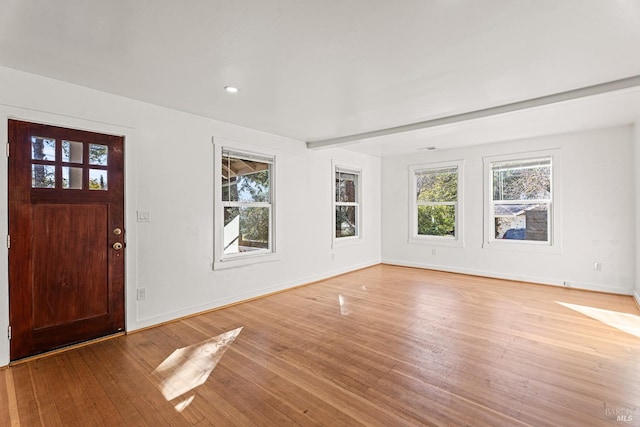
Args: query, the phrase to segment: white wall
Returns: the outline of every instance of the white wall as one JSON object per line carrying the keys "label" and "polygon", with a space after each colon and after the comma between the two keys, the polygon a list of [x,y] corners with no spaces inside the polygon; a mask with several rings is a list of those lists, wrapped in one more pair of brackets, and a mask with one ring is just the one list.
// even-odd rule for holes
{"label": "white wall", "polygon": [[[126,327],[130,331],[186,315],[341,273],[380,262],[380,159],[342,150],[308,151],[303,142],[272,135],[21,72],[0,67],[0,135],[7,135],[7,118],[14,118],[125,136],[127,263],[126,286]],[[213,272],[213,155],[212,136],[277,152],[277,214],[280,261]],[[363,239],[358,245],[331,249],[332,159],[360,166],[363,171]],[[8,324],[7,248],[0,244],[0,331],[6,331]],[[7,187],[4,179],[0,189],[0,236],[7,235]],[[0,335],[0,367],[9,362],[9,342]],[[151,222],[137,222],[136,210],[150,211]],[[138,302],[135,298],[137,287],[146,287],[146,300]],[[7,177],[7,161],[0,161],[0,176]]]}
{"label": "white wall", "polygon": [[634,142],[635,164],[635,226],[636,246],[635,269],[635,289],[634,296],[639,306],[640,306],[640,118],[638,118],[634,125]]}
{"label": "white wall", "polygon": [[[633,134],[633,127],[622,127],[486,145],[454,150],[436,151],[382,159],[382,198],[385,202],[382,208],[382,258],[384,262],[557,285],[570,282],[573,287],[632,295],[635,284],[635,224]],[[562,174],[561,253],[516,252],[483,248],[483,157],[556,148],[560,149]],[[408,165],[450,160],[464,160],[464,248],[408,244],[409,195],[408,190]],[[602,271],[594,271],[594,262],[602,262]]]}

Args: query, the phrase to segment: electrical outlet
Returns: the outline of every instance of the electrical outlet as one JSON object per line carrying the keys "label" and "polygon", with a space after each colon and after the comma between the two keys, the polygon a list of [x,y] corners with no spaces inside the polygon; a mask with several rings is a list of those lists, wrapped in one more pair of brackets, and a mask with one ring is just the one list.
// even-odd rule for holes
{"label": "electrical outlet", "polygon": [[432,249],[432,255],[437,255],[437,249]]}
{"label": "electrical outlet", "polygon": [[594,271],[598,271],[598,272],[602,271],[602,263],[600,262],[594,262]]}
{"label": "electrical outlet", "polygon": [[567,288],[571,287],[571,282],[567,281],[563,281],[565,282],[563,283],[564,287],[569,287]]}
{"label": "electrical outlet", "polygon": [[146,299],[146,288],[138,288],[137,291],[137,299],[138,301],[142,301]]}

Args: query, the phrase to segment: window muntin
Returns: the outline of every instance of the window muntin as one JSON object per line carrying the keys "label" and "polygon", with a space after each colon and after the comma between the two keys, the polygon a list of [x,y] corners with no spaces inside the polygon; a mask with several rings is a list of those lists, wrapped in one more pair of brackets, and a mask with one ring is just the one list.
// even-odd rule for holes
{"label": "window muntin", "polygon": [[412,173],[414,188],[413,197],[414,205],[412,214],[414,219],[413,224],[413,237],[458,240],[458,234],[459,210],[458,206],[459,188],[459,165],[452,166],[440,167],[414,168]]}
{"label": "window muntin", "polygon": [[221,195],[223,223],[223,238],[222,259],[248,255],[255,255],[273,252],[273,211],[272,207],[273,177],[273,158],[228,150],[223,148],[221,160]]}
{"label": "window muntin", "polygon": [[357,238],[360,234],[360,180],[361,174],[359,170],[338,166],[334,166],[335,186],[334,209],[334,239]]}
{"label": "window muntin", "polygon": [[31,136],[31,159],[32,171],[31,176],[32,188],[43,189],[88,190],[95,190],[108,191],[108,160],[109,146],[102,144],[97,144],[80,141],[57,140],[51,137]]}
{"label": "window muntin", "polygon": [[501,240],[507,242],[516,241],[551,245],[552,236],[551,227],[553,198],[552,193],[552,158],[548,156],[534,158],[491,162],[490,167],[491,191],[491,240]]}

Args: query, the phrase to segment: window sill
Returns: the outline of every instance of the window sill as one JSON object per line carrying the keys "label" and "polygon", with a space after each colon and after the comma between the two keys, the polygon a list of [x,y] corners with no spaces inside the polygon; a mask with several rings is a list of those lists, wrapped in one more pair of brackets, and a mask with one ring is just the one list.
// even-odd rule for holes
{"label": "window sill", "polygon": [[363,243],[362,238],[359,236],[355,236],[353,237],[334,238],[332,244],[332,248],[336,248],[359,245]]}
{"label": "window sill", "polygon": [[409,244],[415,244],[431,246],[459,247],[464,248],[464,241],[460,239],[456,239],[442,238],[430,236],[420,237],[413,236],[408,239]]}
{"label": "window sill", "polygon": [[281,257],[277,254],[273,253],[264,253],[260,254],[241,256],[235,257],[219,260],[214,262],[213,267],[214,270],[221,270],[225,269],[236,268],[263,263],[279,261]]}

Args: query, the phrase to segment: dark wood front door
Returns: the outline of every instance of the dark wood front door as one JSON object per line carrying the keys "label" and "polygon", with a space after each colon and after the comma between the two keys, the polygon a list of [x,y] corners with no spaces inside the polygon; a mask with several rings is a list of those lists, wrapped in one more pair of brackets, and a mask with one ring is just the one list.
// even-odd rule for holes
{"label": "dark wood front door", "polygon": [[9,120],[9,281],[9,296],[11,335],[10,356],[14,360],[124,330],[124,209],[123,138],[114,136],[13,120]]}

